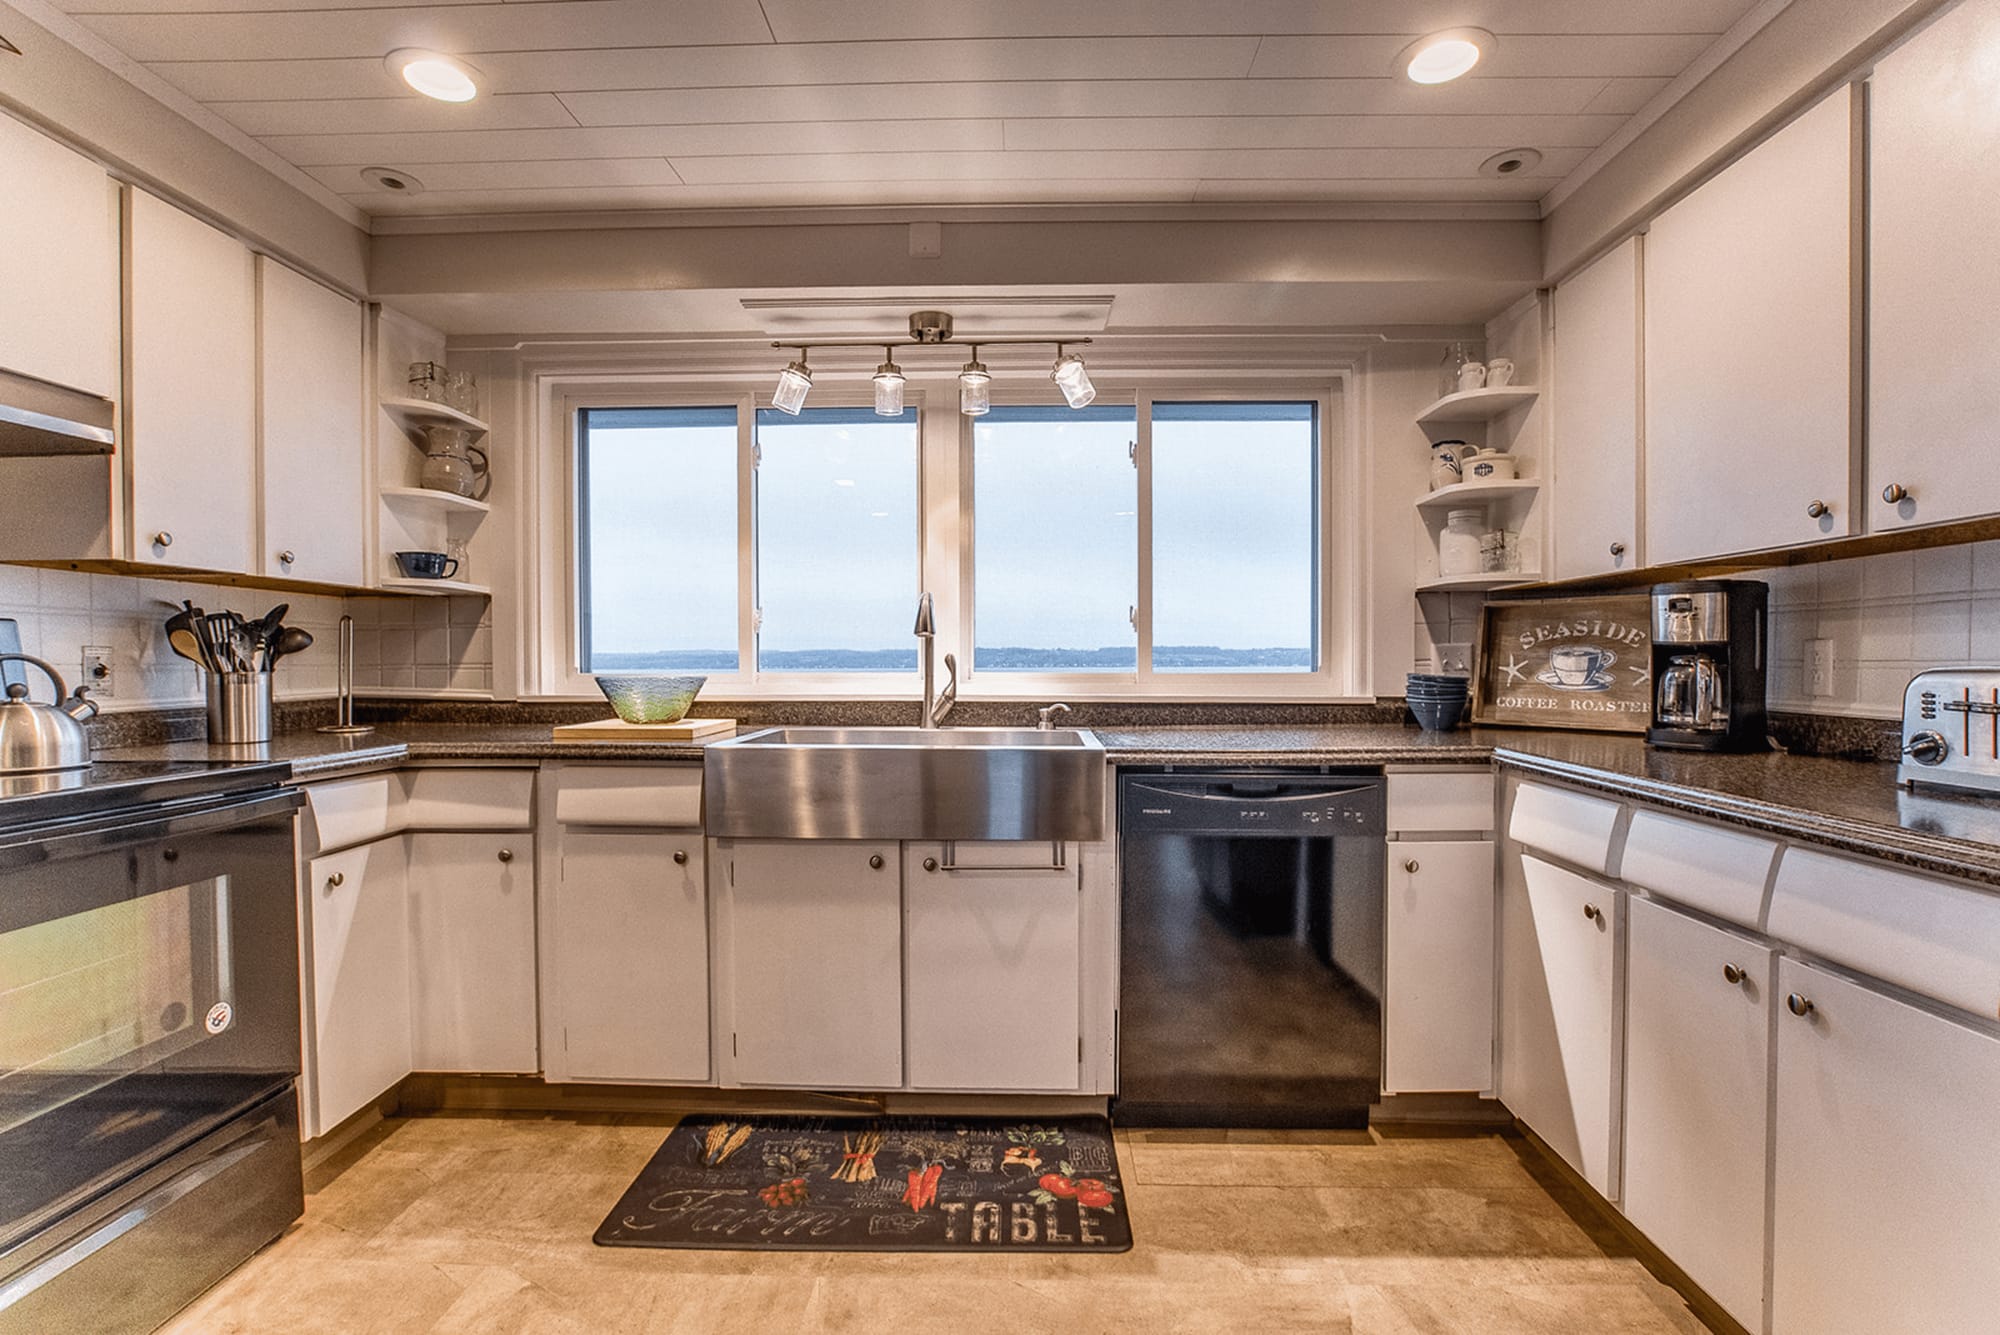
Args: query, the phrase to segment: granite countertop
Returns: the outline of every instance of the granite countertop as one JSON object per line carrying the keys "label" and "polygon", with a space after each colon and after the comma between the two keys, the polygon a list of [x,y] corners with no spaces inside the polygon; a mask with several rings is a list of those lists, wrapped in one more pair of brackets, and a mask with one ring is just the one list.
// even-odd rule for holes
{"label": "granite countertop", "polygon": [[[1393,725],[1365,724],[1317,727],[1219,726],[1095,729],[1111,763],[1134,765],[1270,765],[1499,764],[1600,791],[2000,888],[2000,801],[1906,791],[1895,782],[1893,767],[1880,763],[1783,755],[1722,755],[1652,750],[1635,736],[1515,729],[1474,729],[1438,734]],[[284,732],[262,747],[227,747],[185,742],[100,751],[102,760],[267,760],[287,762],[300,780],[319,780],[420,760],[537,761],[551,759],[652,762],[700,760],[704,747],[733,733],[693,742],[556,742],[547,724],[401,724],[382,724],[371,734],[348,738],[308,731]]]}

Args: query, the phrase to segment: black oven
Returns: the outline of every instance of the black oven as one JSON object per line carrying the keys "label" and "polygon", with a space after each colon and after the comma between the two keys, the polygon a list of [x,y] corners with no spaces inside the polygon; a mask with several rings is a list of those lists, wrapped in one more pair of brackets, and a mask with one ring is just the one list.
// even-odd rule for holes
{"label": "black oven", "polygon": [[296,1219],[303,1208],[294,1084],[300,1055],[293,814],[300,801],[280,766],[230,780],[120,787],[10,821],[0,802],[0,1331],[148,1331]]}

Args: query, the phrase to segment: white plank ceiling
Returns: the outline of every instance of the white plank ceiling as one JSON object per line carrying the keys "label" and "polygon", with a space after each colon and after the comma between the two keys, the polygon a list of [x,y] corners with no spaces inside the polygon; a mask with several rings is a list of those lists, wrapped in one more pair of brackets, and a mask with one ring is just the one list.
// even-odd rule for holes
{"label": "white plank ceiling", "polygon": [[[645,208],[1206,201],[1535,201],[1548,194],[1751,11],[1759,0],[802,0],[476,0],[415,6],[375,0],[56,0],[56,5],[117,49],[361,209],[379,215]],[[1473,74],[1453,84],[1420,88],[1392,74],[1394,55],[1420,34],[1471,23],[1494,31],[1498,46]],[[388,51],[409,45],[454,53],[481,71],[486,94],[466,105],[436,103],[407,90],[383,65]],[[1539,166],[1504,180],[1479,176],[1480,161],[1516,146],[1541,150]],[[370,165],[401,169],[426,186],[414,197],[377,192],[359,174]]]}

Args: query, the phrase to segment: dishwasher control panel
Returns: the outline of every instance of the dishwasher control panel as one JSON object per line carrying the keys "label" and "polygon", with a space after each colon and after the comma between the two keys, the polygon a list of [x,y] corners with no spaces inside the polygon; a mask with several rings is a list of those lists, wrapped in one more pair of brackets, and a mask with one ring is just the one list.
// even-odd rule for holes
{"label": "dishwasher control panel", "polygon": [[1249,774],[1130,774],[1121,781],[1120,831],[1124,834],[1295,838],[1382,835],[1385,831],[1383,784],[1379,776],[1284,776]]}

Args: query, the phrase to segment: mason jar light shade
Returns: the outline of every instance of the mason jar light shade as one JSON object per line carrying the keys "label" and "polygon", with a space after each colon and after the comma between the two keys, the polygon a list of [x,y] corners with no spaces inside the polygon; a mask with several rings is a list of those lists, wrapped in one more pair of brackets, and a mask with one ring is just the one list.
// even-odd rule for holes
{"label": "mason jar light shade", "polygon": [[802,358],[792,362],[781,372],[773,398],[773,407],[790,415],[796,415],[801,411],[812,383],[810,369]]}
{"label": "mason jar light shade", "polygon": [[1074,353],[1059,357],[1050,376],[1062,392],[1069,407],[1073,409],[1083,408],[1094,400],[1096,393],[1082,358]]}
{"label": "mason jar light shade", "polygon": [[975,359],[965,364],[959,375],[961,414],[969,416],[983,416],[990,410],[991,403],[990,390],[991,378],[984,364]]}
{"label": "mason jar light shade", "polygon": [[874,397],[874,410],[876,414],[887,417],[896,417],[902,413],[905,382],[905,377],[900,368],[892,361],[884,361],[876,370],[872,378]]}

